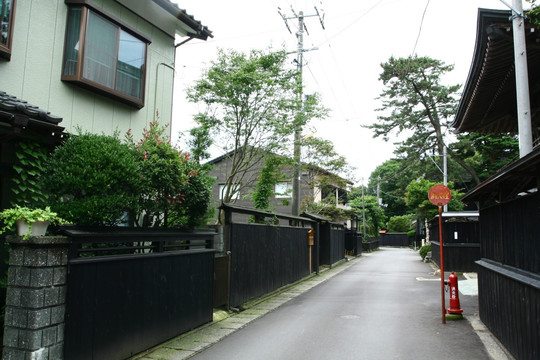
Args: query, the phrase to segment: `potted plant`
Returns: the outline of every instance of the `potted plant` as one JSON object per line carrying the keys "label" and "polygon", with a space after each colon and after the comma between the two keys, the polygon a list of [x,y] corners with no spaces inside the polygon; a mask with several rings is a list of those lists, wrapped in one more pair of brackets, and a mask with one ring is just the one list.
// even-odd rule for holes
{"label": "potted plant", "polygon": [[45,235],[47,228],[51,223],[55,224],[61,222],[62,220],[56,213],[51,211],[50,207],[46,207],[45,209],[33,209],[26,207],[17,206],[12,208],[6,209],[0,212],[0,218],[2,221],[3,225],[0,229],[0,234],[16,226],[18,235],[26,237],[31,236],[41,236]]}

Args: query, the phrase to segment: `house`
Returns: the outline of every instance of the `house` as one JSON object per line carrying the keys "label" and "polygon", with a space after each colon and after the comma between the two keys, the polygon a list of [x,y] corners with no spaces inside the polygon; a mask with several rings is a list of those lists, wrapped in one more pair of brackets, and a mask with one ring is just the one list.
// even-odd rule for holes
{"label": "house", "polygon": [[[318,167],[304,164],[300,179],[300,204],[309,201],[320,203],[330,195],[334,196],[336,206],[344,209],[347,208],[347,195],[353,182],[334,175]],[[234,176],[233,183],[237,184],[232,190],[232,202],[239,205],[253,208],[252,196],[256,188],[256,183],[264,166],[264,159],[248,164],[244,171]],[[210,161],[209,164],[213,165],[211,176],[216,179],[212,190],[213,204],[218,207],[227,191],[227,180],[231,173],[235,171],[232,167],[234,150]],[[270,205],[276,213],[292,215],[291,207],[292,193],[292,179],[293,169],[291,165],[281,165],[280,170],[283,178],[274,185],[274,194],[270,201]],[[323,177],[326,181],[321,183]]]}
{"label": "house", "polygon": [[[534,149],[531,152],[503,168],[496,174],[471,190],[462,200],[478,202],[479,208],[480,260],[476,262],[478,271],[479,309],[480,318],[490,330],[515,357],[521,359],[540,359],[540,325],[539,321],[540,297],[540,196],[538,189],[540,182],[540,150],[538,146],[540,118],[540,46],[540,33],[527,19],[523,19],[526,41]],[[475,51],[470,71],[453,124],[458,132],[496,133],[517,132],[516,88],[511,16],[511,11],[479,9]]]}
{"label": "house", "polygon": [[0,174],[0,208],[8,206],[9,178],[15,175],[12,170],[16,143],[29,140],[50,147],[60,141],[64,133],[88,132],[110,134],[117,132],[124,135],[130,128],[136,136],[154,120],[164,124],[171,122],[172,112],[175,53],[178,38],[205,40],[213,34],[206,26],[168,0],[139,1],[133,0],[8,0],[1,3],[0,12],[1,35],[0,40]]}

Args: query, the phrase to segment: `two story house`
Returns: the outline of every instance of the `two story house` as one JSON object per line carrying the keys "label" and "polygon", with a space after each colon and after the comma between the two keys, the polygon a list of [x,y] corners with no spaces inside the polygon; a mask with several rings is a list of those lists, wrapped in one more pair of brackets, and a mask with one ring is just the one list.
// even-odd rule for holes
{"label": "two story house", "polygon": [[[238,173],[233,167],[233,152],[229,152],[221,156],[210,160],[209,164],[213,165],[211,176],[216,179],[212,193],[214,206],[219,206],[227,193],[227,179],[233,175],[231,194],[231,201],[237,205],[253,208],[252,196],[256,189],[256,185],[264,165],[264,159],[248,165],[245,170]],[[347,209],[347,194],[353,184],[348,180],[338,177],[319,167],[303,164],[300,176],[300,192],[299,196],[301,209],[307,202],[321,203],[329,197],[333,198],[333,205],[339,208]],[[270,205],[276,213],[292,215],[292,191],[293,187],[292,178],[293,170],[291,165],[280,165],[281,178],[276,183],[273,190],[274,194],[270,199]]]}
{"label": "two story house", "polygon": [[0,8],[0,208],[8,206],[9,178],[16,175],[12,172],[16,144],[21,141],[31,141],[50,147],[59,142],[65,133],[77,133],[79,129],[85,132],[112,134],[116,132],[123,134],[129,130],[136,136],[151,122],[170,123],[172,114],[174,71],[176,48],[187,40],[196,39],[205,40],[213,34],[206,26],[168,0],[143,1],[139,0],[1,0]]}

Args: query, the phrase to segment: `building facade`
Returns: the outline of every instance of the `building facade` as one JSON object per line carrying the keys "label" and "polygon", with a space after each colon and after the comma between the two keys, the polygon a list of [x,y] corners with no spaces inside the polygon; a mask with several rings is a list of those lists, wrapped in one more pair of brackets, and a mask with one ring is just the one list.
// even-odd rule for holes
{"label": "building facade", "polygon": [[[172,113],[175,51],[178,40],[195,39],[205,40],[213,35],[210,30],[168,0],[139,1],[135,0],[1,0],[0,5],[0,22],[2,31],[0,41],[0,143],[1,193],[5,195],[14,155],[15,144],[23,140],[52,145],[58,142],[64,133],[89,132],[103,134],[126,133],[129,129],[137,137],[153,120],[164,124],[171,123]],[[6,207],[6,201],[0,201],[0,207]]]}

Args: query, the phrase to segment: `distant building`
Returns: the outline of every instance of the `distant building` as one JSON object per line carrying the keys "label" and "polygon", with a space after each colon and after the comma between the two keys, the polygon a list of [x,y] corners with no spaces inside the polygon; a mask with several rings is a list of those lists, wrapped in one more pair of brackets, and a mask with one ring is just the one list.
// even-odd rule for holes
{"label": "distant building", "polygon": [[[320,168],[308,165],[304,165],[300,180],[300,203],[310,200],[320,204],[324,199],[330,195],[335,195],[336,201],[336,206],[345,209],[347,202],[347,195],[352,185],[351,181],[337,177],[341,181],[325,185],[321,185],[318,179],[331,174]],[[270,203],[275,212],[282,214],[291,214],[292,187],[292,178],[293,168],[287,165],[282,165],[281,170],[284,178],[276,184],[274,190],[274,196],[270,199]],[[235,152],[230,152],[214,159],[208,162],[214,166],[211,174],[216,180],[213,187],[213,202],[215,206],[219,206],[222,201],[225,191],[226,181],[232,170],[232,156]],[[253,192],[256,190],[256,183],[264,166],[264,161],[259,162],[261,163],[253,164],[243,177],[241,183],[237,184],[237,191],[234,191],[233,202],[238,205],[250,207],[255,207],[251,200]]]}

